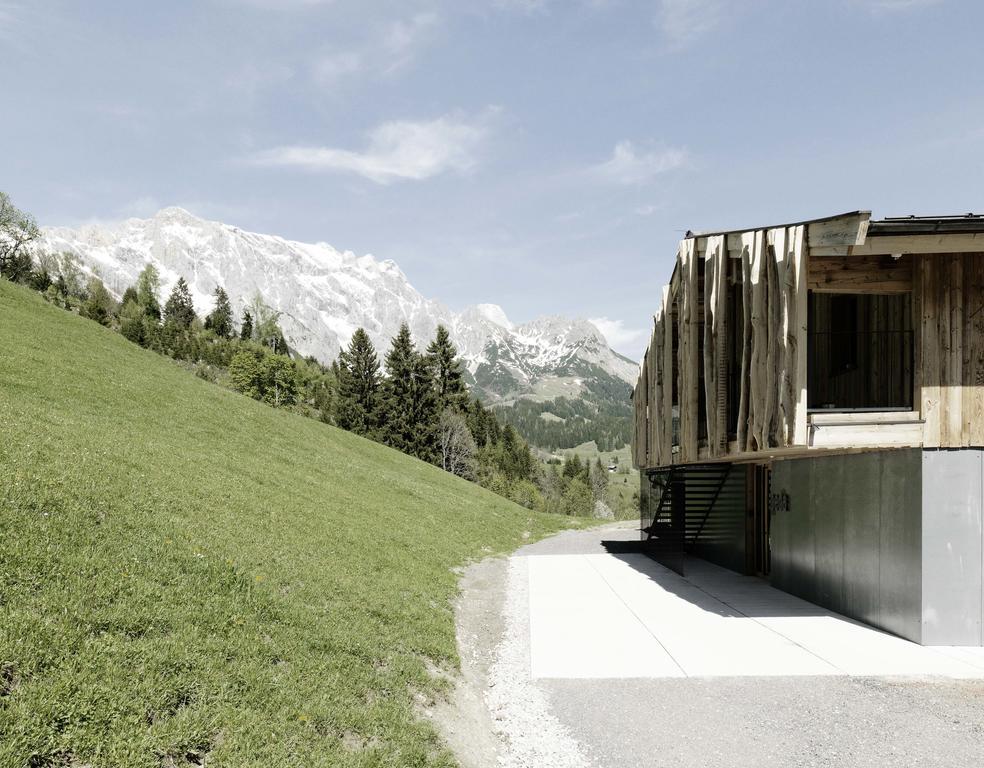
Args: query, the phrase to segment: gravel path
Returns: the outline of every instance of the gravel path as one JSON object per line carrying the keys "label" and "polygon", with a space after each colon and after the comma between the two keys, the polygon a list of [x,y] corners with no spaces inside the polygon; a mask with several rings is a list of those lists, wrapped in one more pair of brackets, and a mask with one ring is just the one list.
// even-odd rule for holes
{"label": "gravel path", "polygon": [[584,766],[611,768],[650,766],[742,768],[756,766],[937,766],[951,768],[984,765],[984,682],[913,678],[810,677],[647,679],[530,679],[527,556],[550,554],[594,554],[602,551],[600,539],[634,538],[638,532],[623,524],[592,531],[564,533],[518,550],[514,558],[483,561],[465,571],[457,613],[462,669],[454,699],[433,716],[465,768]]}

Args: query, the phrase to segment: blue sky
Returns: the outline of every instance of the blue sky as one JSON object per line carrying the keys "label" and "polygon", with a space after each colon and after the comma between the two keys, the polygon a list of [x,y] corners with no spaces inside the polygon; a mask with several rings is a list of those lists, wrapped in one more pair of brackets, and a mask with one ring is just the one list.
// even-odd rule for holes
{"label": "blue sky", "polygon": [[143,216],[172,203],[245,228],[396,259],[417,289],[456,308],[479,302],[500,303],[514,322],[549,313],[597,318],[618,350],[638,356],[683,231],[777,223],[862,208],[879,215],[984,211],[984,3],[952,0],[399,0],[207,0],[180,2],[0,0],[0,58],[5,108],[0,123],[0,187],[47,225]]}

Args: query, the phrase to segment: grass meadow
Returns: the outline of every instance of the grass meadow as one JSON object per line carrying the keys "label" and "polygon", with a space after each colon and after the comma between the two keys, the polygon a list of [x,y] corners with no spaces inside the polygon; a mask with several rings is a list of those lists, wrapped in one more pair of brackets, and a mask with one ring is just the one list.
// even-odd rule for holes
{"label": "grass meadow", "polygon": [[442,693],[442,682],[427,669],[457,665],[452,605],[456,589],[455,566],[559,529],[572,521],[534,513],[412,458],[322,423],[274,409],[196,378],[179,366],[92,322],[46,304],[34,293],[0,280],[0,766],[181,766],[447,766],[455,764],[418,708]]}

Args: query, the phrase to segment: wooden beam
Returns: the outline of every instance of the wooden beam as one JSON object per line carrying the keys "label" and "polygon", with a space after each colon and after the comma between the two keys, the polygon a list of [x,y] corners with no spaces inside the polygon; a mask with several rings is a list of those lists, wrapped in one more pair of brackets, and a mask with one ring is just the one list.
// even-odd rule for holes
{"label": "wooden beam", "polygon": [[959,234],[890,236],[870,237],[861,245],[854,246],[850,250],[851,256],[894,254],[940,254],[978,252],[984,252],[984,233],[963,233]]}
{"label": "wooden beam", "polygon": [[940,262],[935,259],[922,258],[920,267],[921,299],[921,316],[917,321],[917,331],[920,335],[920,362],[921,389],[920,412],[924,423],[923,430],[923,443],[926,448],[940,447],[940,407],[941,375],[939,333],[937,316],[940,293]]}
{"label": "wooden beam", "polygon": [[821,221],[807,223],[807,243],[810,248],[838,246],[857,246],[865,243],[870,217],[870,212],[858,212]]}
{"label": "wooden beam", "polygon": [[818,292],[853,293],[902,293],[912,291],[913,256],[905,255],[897,259],[890,256],[818,256],[810,253],[807,282],[809,290]]}

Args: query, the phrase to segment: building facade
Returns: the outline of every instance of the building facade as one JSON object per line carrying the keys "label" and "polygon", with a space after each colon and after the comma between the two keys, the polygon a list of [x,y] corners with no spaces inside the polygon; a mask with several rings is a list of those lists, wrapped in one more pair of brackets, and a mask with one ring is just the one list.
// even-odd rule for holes
{"label": "building facade", "polygon": [[779,588],[922,644],[984,645],[984,260],[984,219],[978,216],[913,217],[872,221],[869,212],[860,211],[788,225],[687,236],[680,244],[675,267],[654,318],[652,337],[634,391],[633,461],[642,473],[642,533],[656,558],[682,572],[687,555],[701,556],[741,572],[763,575]]}

